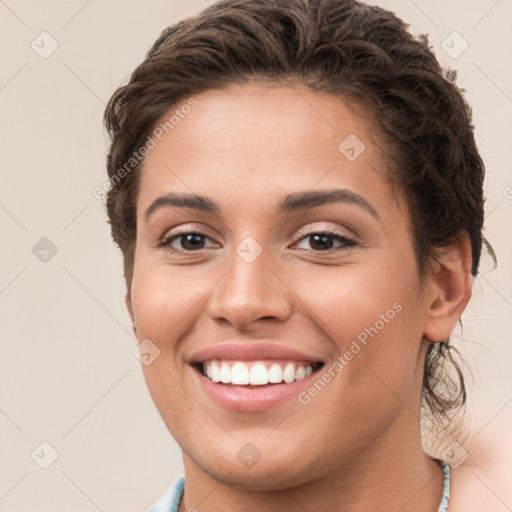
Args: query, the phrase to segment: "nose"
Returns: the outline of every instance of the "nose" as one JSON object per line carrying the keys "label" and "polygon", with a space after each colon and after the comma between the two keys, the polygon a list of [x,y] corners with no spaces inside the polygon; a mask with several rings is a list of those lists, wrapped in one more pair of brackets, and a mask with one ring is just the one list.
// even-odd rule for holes
{"label": "nose", "polygon": [[208,308],[209,315],[214,321],[228,323],[240,330],[249,330],[261,320],[284,322],[292,312],[292,293],[277,271],[269,266],[270,262],[266,254],[268,250],[264,250],[253,262],[247,261],[234,250],[229,270],[213,289]]}

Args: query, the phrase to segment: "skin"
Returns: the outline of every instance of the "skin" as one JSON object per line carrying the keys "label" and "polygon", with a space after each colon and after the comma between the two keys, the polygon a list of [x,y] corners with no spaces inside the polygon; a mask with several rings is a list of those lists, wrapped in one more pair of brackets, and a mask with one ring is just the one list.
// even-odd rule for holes
{"label": "skin", "polygon": [[472,437],[463,444],[464,448],[468,453],[468,458],[462,465],[451,471],[452,487],[449,504],[449,512],[478,512],[484,510],[494,512],[505,512],[511,510],[512,498],[512,466],[510,462],[512,454],[512,443],[509,432],[510,418],[500,425],[500,416],[490,421],[486,418],[483,429],[479,428],[474,430]]}
{"label": "skin", "polygon": [[[419,412],[424,360],[430,342],[448,338],[469,299],[471,286],[471,254],[467,237],[443,250],[429,272],[421,279],[414,250],[410,218],[403,198],[387,182],[377,134],[372,131],[368,116],[356,115],[341,98],[301,88],[255,83],[195,95],[198,105],[148,153],[143,165],[137,202],[137,233],[133,279],[126,305],[133,316],[138,340],[150,339],[160,349],[160,356],[143,370],[150,393],[168,429],[182,449],[186,484],[180,512],[193,508],[207,512],[309,510],[436,512],[441,501],[443,478],[441,467],[422,451],[419,427]],[[231,412],[212,402],[199,385],[195,370],[186,362],[193,352],[225,340],[271,341],[315,354],[330,364],[347,351],[355,338],[397,302],[402,308],[307,406],[294,399],[262,413]],[[331,203],[282,215],[276,208],[287,193],[345,188],[363,197],[376,210],[378,218],[356,203]],[[160,208],[146,219],[145,211],[157,198],[169,192],[207,195],[221,208],[218,216],[178,207]],[[202,246],[192,250],[183,238],[172,241],[177,253],[158,245],[179,230],[206,234]],[[348,160],[337,147],[349,134],[355,134],[367,147],[355,161]],[[332,250],[323,252],[307,234],[321,233],[330,228],[353,242],[344,244],[331,237]],[[249,265],[235,250],[247,236],[254,237],[264,252]],[[248,469],[235,455],[249,441],[263,454],[257,464]]]}

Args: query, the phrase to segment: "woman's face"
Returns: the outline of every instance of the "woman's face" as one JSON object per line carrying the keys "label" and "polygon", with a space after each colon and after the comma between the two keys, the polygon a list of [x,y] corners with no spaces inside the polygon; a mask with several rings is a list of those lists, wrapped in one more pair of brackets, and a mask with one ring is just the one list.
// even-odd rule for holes
{"label": "woman's face", "polygon": [[[420,281],[408,211],[401,197],[395,195],[386,180],[375,136],[370,136],[368,119],[354,115],[340,98],[299,87],[272,86],[254,83],[196,95],[192,108],[174,107],[164,121],[178,110],[171,129],[161,130],[143,164],[137,206],[137,235],[131,301],[139,343],[145,339],[146,359],[143,371],[151,394],[167,426],[183,450],[185,464],[220,480],[256,490],[274,487],[270,473],[283,485],[300,485],[334,472],[357,454],[359,461],[376,450],[391,451],[405,435],[417,435],[423,363],[427,347],[424,335],[430,298]],[[185,207],[181,197],[201,196]]]}

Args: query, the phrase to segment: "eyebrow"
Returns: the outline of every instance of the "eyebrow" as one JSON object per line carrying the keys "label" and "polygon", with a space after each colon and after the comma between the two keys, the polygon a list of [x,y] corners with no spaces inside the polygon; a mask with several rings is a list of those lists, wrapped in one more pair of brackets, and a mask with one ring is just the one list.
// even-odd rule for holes
{"label": "eyebrow", "polygon": [[[312,208],[320,206],[339,202],[357,205],[365,210],[378,220],[379,216],[376,210],[368,201],[358,194],[346,189],[330,189],[332,190],[299,192],[290,194],[284,197],[279,204],[278,211],[284,213]],[[193,209],[205,213],[219,215],[221,211],[220,207],[208,197],[195,194],[179,194],[171,192],[154,200],[146,210],[144,215],[146,220],[156,211],[166,207],[180,207]]]}

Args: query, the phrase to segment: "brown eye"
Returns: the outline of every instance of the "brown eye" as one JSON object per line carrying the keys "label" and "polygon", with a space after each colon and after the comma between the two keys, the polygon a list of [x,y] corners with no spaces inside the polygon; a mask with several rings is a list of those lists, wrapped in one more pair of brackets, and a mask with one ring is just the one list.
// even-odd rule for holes
{"label": "brown eye", "polygon": [[[356,245],[354,241],[344,236],[332,231],[322,231],[320,232],[312,232],[302,237],[299,241],[307,240],[312,250],[318,252],[336,250],[343,250]],[[340,244],[338,247],[332,247],[336,241]]]}
{"label": "brown eye", "polygon": [[185,232],[166,237],[159,245],[159,247],[168,247],[171,251],[184,252],[192,252],[206,248],[204,245],[206,239],[210,239],[205,234],[198,232]]}

